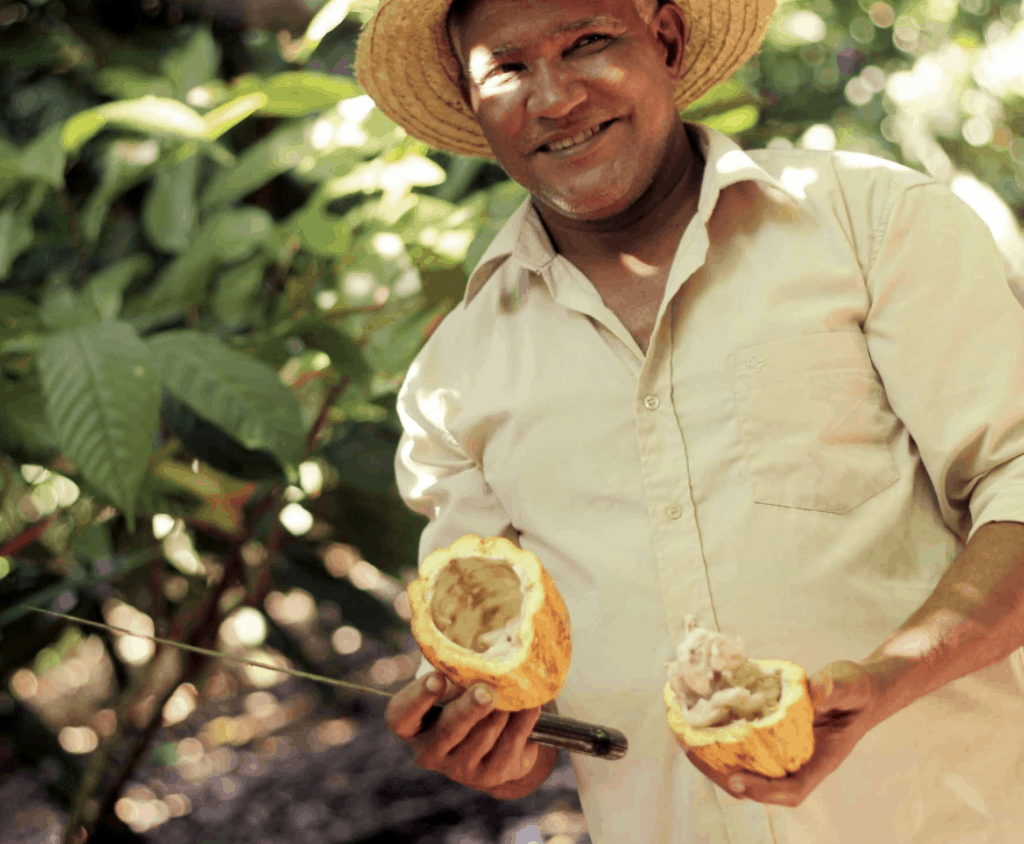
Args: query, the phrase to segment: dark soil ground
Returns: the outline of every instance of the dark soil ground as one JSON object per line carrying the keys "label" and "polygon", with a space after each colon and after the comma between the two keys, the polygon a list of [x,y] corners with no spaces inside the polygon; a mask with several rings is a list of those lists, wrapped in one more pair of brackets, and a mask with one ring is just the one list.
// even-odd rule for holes
{"label": "dark soil ground", "polygon": [[[166,802],[187,807],[182,814],[140,834],[141,840],[155,844],[529,844],[589,844],[568,754],[561,752],[554,772],[536,793],[518,801],[499,801],[414,766],[411,751],[387,730],[383,717],[386,700],[370,695],[340,704],[327,687],[290,677],[271,691],[281,701],[301,693],[315,700],[308,714],[260,739],[238,747],[223,747],[214,752],[220,764],[205,778],[183,776],[180,766],[163,764],[147,751],[124,793],[155,800],[183,794]],[[59,844],[68,815],[46,794],[46,770],[6,770],[0,752],[0,844]],[[242,693],[231,697],[207,702],[184,722],[157,731],[150,750],[198,733],[203,724],[220,715],[242,713]],[[326,746],[315,738],[318,726],[335,718],[351,726],[351,737],[342,744]],[[114,759],[104,783],[116,774],[119,760]]]}

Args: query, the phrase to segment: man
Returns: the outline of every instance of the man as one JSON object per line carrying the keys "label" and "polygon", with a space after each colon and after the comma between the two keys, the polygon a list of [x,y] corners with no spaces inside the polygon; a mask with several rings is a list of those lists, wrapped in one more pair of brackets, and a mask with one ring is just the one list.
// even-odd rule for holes
{"label": "man", "polygon": [[[808,151],[743,151],[724,135],[680,120],[677,112],[756,53],[774,9],[759,0],[651,3],[622,0],[475,0],[449,12],[449,0],[385,0],[361,38],[355,67],[364,90],[410,133],[441,149],[492,157],[532,194],[498,234],[469,280],[465,300],[444,319],[410,369],[398,402],[405,430],[395,463],[399,486],[408,505],[431,518],[421,540],[421,557],[467,533],[506,536],[539,556],[566,600],[572,624],[573,662],[556,706],[562,714],[621,729],[631,741],[627,758],[613,762],[573,755],[580,796],[594,844],[1017,842],[1023,820],[1024,674],[1015,677],[1024,631],[1024,317],[1012,295],[991,234],[971,210],[928,176],[869,156]],[[776,781],[741,770],[724,777],[680,749],[667,725],[660,689],[689,612],[704,626],[744,638],[751,656],[786,659],[812,669],[816,754],[798,773]],[[498,714],[461,687],[443,690],[427,664],[387,708],[388,726],[414,750],[417,764],[502,799],[535,791],[551,770],[555,754],[527,740],[539,710]],[[420,734],[420,718],[438,700],[446,704],[438,724]]]}

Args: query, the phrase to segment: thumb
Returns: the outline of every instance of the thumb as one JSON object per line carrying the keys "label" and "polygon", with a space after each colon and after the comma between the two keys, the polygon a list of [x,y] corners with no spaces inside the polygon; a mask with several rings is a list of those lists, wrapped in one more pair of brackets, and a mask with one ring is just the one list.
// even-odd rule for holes
{"label": "thumb", "polygon": [[818,671],[808,679],[808,684],[811,701],[815,711],[819,712],[828,711],[831,707],[830,701],[835,691],[835,684],[833,678],[823,671]]}
{"label": "thumb", "polygon": [[857,689],[857,681],[864,673],[864,669],[857,663],[845,660],[831,663],[811,676],[808,681],[810,695],[815,711],[823,712],[835,709],[853,709],[860,705],[860,701],[853,698],[859,697]]}

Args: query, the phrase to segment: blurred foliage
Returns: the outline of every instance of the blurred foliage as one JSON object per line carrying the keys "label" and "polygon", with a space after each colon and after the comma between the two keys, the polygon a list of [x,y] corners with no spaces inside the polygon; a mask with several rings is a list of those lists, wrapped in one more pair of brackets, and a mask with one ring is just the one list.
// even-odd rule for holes
{"label": "blurred foliage", "polygon": [[[184,629],[204,606],[223,607],[223,575],[245,588],[243,602],[261,609],[270,589],[298,588],[341,607],[341,617],[386,642],[407,626],[395,605],[323,563],[331,542],[346,543],[396,584],[415,564],[422,519],[407,512],[394,486],[393,463],[400,430],[394,399],[411,360],[443,316],[460,300],[469,271],[525,193],[493,163],[437,152],[410,138],[363,95],[352,74],[356,39],[375,2],[313,2],[316,15],[297,31],[261,31],[238,24],[266,8],[239,1],[235,18],[211,18],[161,0],[0,0],[0,636],[0,676],[4,679],[59,638],[65,626],[18,609],[22,601],[102,620],[115,598],[148,613],[159,630]],[[1014,275],[1024,275],[1024,61],[1021,3],[996,0],[794,0],[781,5],[761,55],[683,114],[731,135],[745,148],[797,146],[867,152],[927,171],[964,197],[990,225]],[[59,793],[65,803],[81,775],[76,761],[66,758]],[[176,546],[153,533],[160,516],[177,519]],[[117,665],[120,693],[150,669]],[[40,742],[49,764],[64,752]]]}

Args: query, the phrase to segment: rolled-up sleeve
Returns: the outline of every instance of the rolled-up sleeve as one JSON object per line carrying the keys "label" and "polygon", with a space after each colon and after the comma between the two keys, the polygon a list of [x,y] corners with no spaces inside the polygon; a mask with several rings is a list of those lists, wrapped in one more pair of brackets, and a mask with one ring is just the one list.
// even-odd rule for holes
{"label": "rolled-up sleeve", "polygon": [[1024,312],[1009,288],[1004,264],[991,233],[973,209],[942,185],[928,182],[904,189],[893,198],[888,216],[879,221],[874,259],[867,275],[871,303],[864,330],[872,360],[883,382],[890,405],[909,431],[935,491],[944,522],[966,543],[983,523],[1002,520],[1024,522]]}
{"label": "rolled-up sleeve", "polygon": [[[407,507],[431,520],[420,535],[419,564],[435,549],[449,546],[463,535],[474,534],[484,537],[503,536],[518,544],[519,536],[506,512],[486,481],[480,464],[466,452],[450,431],[451,422],[457,415],[462,404],[456,369],[444,367],[438,341],[442,339],[435,334],[411,366],[397,399],[397,411],[404,429],[395,458],[395,473],[399,492]],[[432,669],[424,658],[416,675],[421,676]]]}

